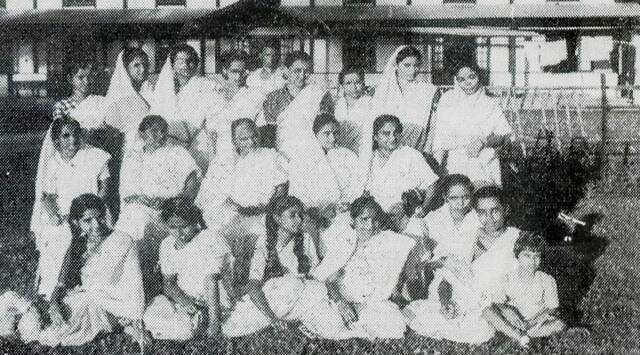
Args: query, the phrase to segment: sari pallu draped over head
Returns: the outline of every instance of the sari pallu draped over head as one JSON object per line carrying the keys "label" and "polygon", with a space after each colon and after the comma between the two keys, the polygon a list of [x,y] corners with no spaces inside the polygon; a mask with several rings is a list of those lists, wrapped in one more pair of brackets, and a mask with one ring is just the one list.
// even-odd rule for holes
{"label": "sari pallu draped over head", "polygon": [[150,83],[146,81],[142,84],[139,91],[134,88],[124,62],[123,58],[124,50],[118,56],[107,93],[104,106],[106,108],[105,113],[104,121],[107,125],[116,129],[125,135],[125,144],[122,151],[129,150],[137,138],[138,127],[143,118],[148,114],[153,93],[153,89]]}
{"label": "sari pallu draped over head", "polygon": [[402,143],[419,151],[431,152],[431,129],[433,125],[430,121],[433,101],[438,89],[429,83],[414,80],[403,93],[398,83],[396,60],[400,51],[409,46],[399,46],[389,59],[385,66],[383,73],[375,88],[375,92],[370,104],[369,122],[365,125],[361,145],[361,158],[367,159],[371,156],[373,138],[372,125],[376,117],[385,114],[397,116],[403,125]]}
{"label": "sari pallu draped over head", "polygon": [[[176,84],[170,56],[163,66],[157,80],[151,105],[150,114],[160,115],[169,123],[169,138],[175,141],[184,147],[190,149],[196,137],[209,113],[217,111],[215,107],[211,106],[210,99],[215,89],[214,83],[203,77],[195,75],[176,94]],[[198,156],[192,152],[200,163],[207,158]]]}
{"label": "sari pallu draped over head", "polygon": [[302,89],[289,105],[278,115],[277,122],[277,135],[276,142],[277,150],[290,160],[303,159],[307,155],[316,154],[320,148],[316,143],[316,138],[313,133],[313,122],[320,109],[320,104],[327,90],[316,85],[309,85]]}

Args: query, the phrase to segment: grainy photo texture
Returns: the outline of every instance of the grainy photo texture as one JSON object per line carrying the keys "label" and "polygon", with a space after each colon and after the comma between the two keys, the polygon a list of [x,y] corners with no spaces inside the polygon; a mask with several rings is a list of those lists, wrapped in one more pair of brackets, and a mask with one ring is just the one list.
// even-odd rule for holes
{"label": "grainy photo texture", "polygon": [[640,354],[638,323],[640,230],[638,151],[640,86],[634,80],[640,65],[640,2],[607,0],[0,0],[0,354],[422,354]]}

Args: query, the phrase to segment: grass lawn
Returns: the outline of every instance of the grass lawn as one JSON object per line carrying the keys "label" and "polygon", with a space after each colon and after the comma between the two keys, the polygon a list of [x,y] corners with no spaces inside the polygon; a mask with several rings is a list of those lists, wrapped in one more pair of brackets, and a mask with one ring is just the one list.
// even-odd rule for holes
{"label": "grass lawn", "polygon": [[[589,330],[572,330],[535,346],[529,350],[522,350],[509,341],[499,338],[481,346],[471,346],[423,338],[410,333],[402,341],[370,342],[355,340],[341,342],[309,340],[295,328],[281,333],[270,329],[249,337],[233,340],[198,339],[183,343],[156,341],[146,350],[147,354],[345,354],[536,354],[640,354],[640,275],[638,263],[640,259],[640,240],[637,235],[640,228],[640,212],[637,208],[639,194],[634,191],[620,191],[608,186],[597,186],[588,193],[572,214],[579,216],[590,216],[597,220],[590,235],[575,241],[573,246],[553,246],[544,258],[545,269],[557,277],[563,312],[569,321]],[[36,260],[34,244],[27,236],[33,190],[35,163],[33,157],[7,157],[5,153],[0,159],[0,259],[0,290],[11,289],[27,294],[33,282]],[[52,348],[22,344],[10,339],[0,339],[0,354],[139,354],[138,346],[125,335],[116,333],[103,336],[89,344],[75,348]]]}

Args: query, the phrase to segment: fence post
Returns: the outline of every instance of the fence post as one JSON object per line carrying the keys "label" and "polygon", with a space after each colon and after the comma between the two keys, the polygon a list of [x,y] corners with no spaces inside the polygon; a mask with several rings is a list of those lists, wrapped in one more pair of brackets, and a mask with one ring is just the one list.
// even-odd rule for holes
{"label": "fence post", "polygon": [[600,155],[600,159],[602,166],[602,172],[604,177],[606,177],[608,173],[607,145],[608,127],[608,105],[607,94],[606,77],[604,73],[602,73],[600,78],[601,86],[601,134]]}

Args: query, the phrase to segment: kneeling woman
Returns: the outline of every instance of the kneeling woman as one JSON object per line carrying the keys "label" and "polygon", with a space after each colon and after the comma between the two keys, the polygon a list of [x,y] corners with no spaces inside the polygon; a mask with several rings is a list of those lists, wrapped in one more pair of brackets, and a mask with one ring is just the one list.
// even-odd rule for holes
{"label": "kneeling woman", "polygon": [[[145,312],[144,318],[146,326],[156,339],[168,339],[185,340],[190,338],[205,324],[204,317],[208,319],[207,333],[212,337],[220,334],[221,307],[230,308],[230,299],[227,295],[233,296],[230,268],[231,260],[230,250],[223,238],[205,228],[201,211],[192,204],[178,198],[166,200],[163,205],[161,217],[171,234],[162,241],[160,249],[160,265],[163,277],[163,295],[157,296]],[[225,288],[218,286],[221,282]]]}
{"label": "kneeling woman", "polygon": [[74,199],[71,205],[69,215],[69,225],[72,238],[71,245],[67,251],[57,285],[53,293],[49,308],[51,325],[41,332],[39,339],[41,343],[52,346],[61,345],[79,345],[92,341],[99,333],[112,331],[112,327],[116,321],[127,326],[124,330],[138,341],[144,340],[141,322],[144,305],[144,297],[136,244],[127,235],[115,232],[111,233],[105,223],[106,207],[100,198],[91,194],[84,194]]}

